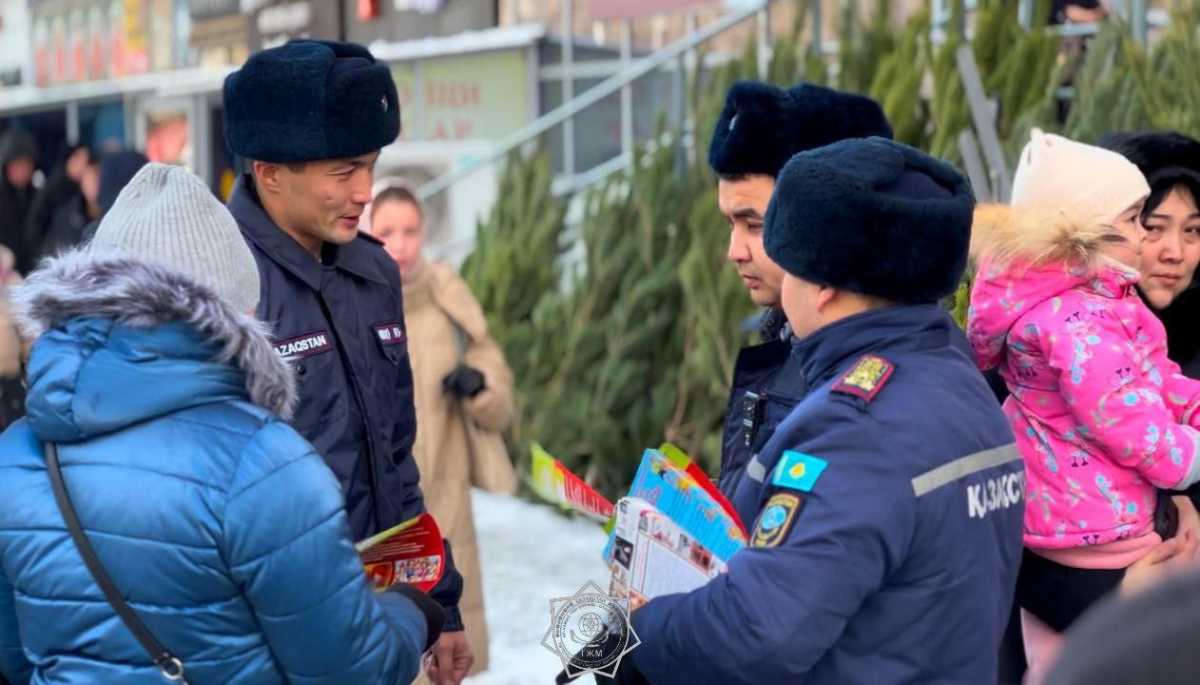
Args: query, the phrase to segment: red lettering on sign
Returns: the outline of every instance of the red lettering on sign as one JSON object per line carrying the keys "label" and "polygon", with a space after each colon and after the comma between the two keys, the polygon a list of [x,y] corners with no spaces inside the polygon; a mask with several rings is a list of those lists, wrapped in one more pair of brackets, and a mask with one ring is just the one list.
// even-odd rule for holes
{"label": "red lettering on sign", "polygon": [[451,109],[462,109],[480,106],[482,101],[480,84],[469,82],[453,82],[431,81],[426,84],[426,105],[432,107]]}

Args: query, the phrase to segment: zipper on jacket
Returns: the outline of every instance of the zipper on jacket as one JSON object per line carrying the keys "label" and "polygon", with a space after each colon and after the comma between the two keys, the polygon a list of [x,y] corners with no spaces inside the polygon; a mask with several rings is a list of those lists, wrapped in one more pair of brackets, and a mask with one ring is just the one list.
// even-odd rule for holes
{"label": "zipper on jacket", "polygon": [[317,291],[317,300],[335,338],[337,351],[345,369],[362,421],[367,443],[367,449],[369,488],[371,495],[371,518],[374,523],[374,529],[371,534],[377,533],[383,529],[378,514],[381,475],[378,471],[378,462],[375,452],[375,438],[362,389],[358,380],[354,367],[343,342],[345,338],[340,332],[323,295],[323,291]]}

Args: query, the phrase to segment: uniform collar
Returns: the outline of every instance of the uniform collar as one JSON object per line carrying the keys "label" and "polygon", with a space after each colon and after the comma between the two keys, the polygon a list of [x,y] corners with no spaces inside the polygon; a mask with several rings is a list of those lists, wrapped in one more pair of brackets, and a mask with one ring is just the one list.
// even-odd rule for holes
{"label": "uniform collar", "polygon": [[[230,198],[228,206],[248,239],[258,247],[274,262],[300,279],[313,290],[320,291],[324,265],[279,227],[270,217],[262,206],[253,188],[243,175],[236,183]],[[325,250],[333,252],[330,263],[333,267],[384,285],[392,284],[383,273],[379,273],[378,262],[370,252],[377,248],[371,244],[372,239],[361,233],[354,241],[345,245],[325,245]]]}
{"label": "uniform collar", "polygon": [[946,335],[948,344],[950,326],[954,325],[944,310],[938,304],[892,306],[860,313],[833,323],[802,339],[794,339],[792,354],[799,362],[804,378],[810,387],[821,383],[837,371],[848,361],[870,352],[880,352],[885,358],[887,350],[912,349],[927,346],[929,341],[922,333],[940,332]]}
{"label": "uniform collar", "polygon": [[790,325],[781,309],[777,307],[769,307],[762,312],[759,325],[759,331],[762,341],[767,342],[778,340],[787,341],[791,333]]}

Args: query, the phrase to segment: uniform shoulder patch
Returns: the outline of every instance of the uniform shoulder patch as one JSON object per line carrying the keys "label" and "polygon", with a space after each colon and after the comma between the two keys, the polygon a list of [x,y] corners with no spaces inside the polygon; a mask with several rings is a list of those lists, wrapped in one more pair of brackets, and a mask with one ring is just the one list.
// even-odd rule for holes
{"label": "uniform shoulder patch", "polygon": [[751,546],[762,548],[776,547],[783,541],[794,524],[795,518],[803,505],[803,496],[793,493],[777,493],[770,498],[760,514],[752,536]]}
{"label": "uniform shoulder patch", "polygon": [[871,402],[887,383],[895,368],[893,364],[880,356],[869,354],[858,359],[850,370],[837,381],[831,389],[833,391],[858,397],[867,402]]}
{"label": "uniform shoulder patch", "polygon": [[776,486],[804,492],[811,492],[817,481],[829,464],[824,460],[804,453],[789,450],[784,452],[774,472],[772,484]]}

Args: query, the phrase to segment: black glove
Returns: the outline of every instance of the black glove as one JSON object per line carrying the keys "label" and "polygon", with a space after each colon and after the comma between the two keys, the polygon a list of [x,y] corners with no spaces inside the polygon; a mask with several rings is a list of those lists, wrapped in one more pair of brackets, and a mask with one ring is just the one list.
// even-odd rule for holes
{"label": "black glove", "polygon": [[470,366],[461,364],[443,378],[442,384],[445,390],[456,397],[463,398],[475,397],[486,388],[485,378],[481,372]]}
{"label": "black glove", "polygon": [[649,681],[645,677],[634,665],[628,654],[622,659],[614,678],[610,678],[597,673],[593,674],[597,685],[649,685]]}
{"label": "black glove", "polygon": [[1157,504],[1154,517],[1154,529],[1163,540],[1174,538],[1178,531],[1179,519],[1179,511],[1172,497],[1183,493],[1157,490]]}
{"label": "black glove", "polygon": [[[622,658],[613,678],[594,672],[592,674],[597,685],[650,685],[648,680],[636,667],[630,654],[626,653]],[[604,634],[591,641],[584,649],[591,648],[607,653],[612,653],[612,648],[617,645],[616,641],[620,638],[612,634]],[[574,681],[578,676],[568,677],[565,669],[556,677],[556,685],[565,685]]]}
{"label": "black glove", "polygon": [[425,618],[427,633],[427,639],[423,652],[428,650],[436,643],[440,636],[446,620],[445,610],[434,600],[414,586],[404,583],[400,583],[388,588],[388,592],[394,592],[403,596],[412,601]]}

